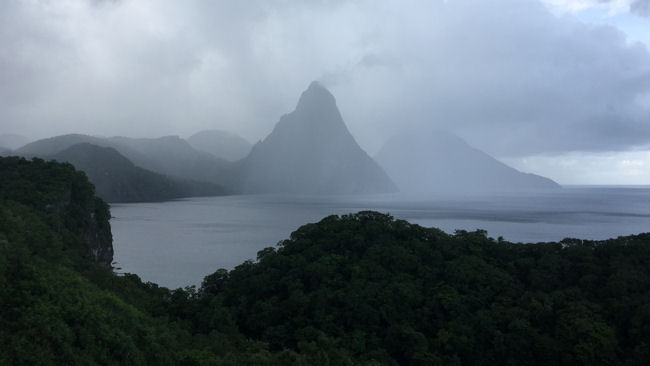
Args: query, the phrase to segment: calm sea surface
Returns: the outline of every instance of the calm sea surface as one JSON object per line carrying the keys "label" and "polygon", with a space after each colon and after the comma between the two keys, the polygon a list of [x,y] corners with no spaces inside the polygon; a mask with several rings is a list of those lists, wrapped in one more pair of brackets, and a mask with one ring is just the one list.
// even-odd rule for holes
{"label": "calm sea surface", "polygon": [[160,203],[118,204],[111,205],[116,267],[122,272],[136,273],[144,280],[172,288],[200,283],[204,276],[220,268],[230,269],[248,259],[254,259],[260,249],[275,245],[303,224],[318,221],[327,215],[352,213],[362,210],[375,210],[428,227],[437,227],[450,233],[457,229],[473,230],[485,229],[491,237],[503,236],[507,240],[515,242],[557,241],[567,237],[587,239],[602,239],[650,231],[650,187],[568,187],[558,192],[528,196],[465,197],[461,198],[436,197],[417,199],[394,195],[347,197],[234,196],[187,199]]}

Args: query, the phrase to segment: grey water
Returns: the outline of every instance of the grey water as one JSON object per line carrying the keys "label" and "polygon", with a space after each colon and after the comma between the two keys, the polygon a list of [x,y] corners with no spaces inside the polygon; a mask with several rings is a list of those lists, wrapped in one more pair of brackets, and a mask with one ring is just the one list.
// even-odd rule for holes
{"label": "grey water", "polygon": [[274,246],[303,224],[317,221],[329,215],[353,213],[363,210],[375,210],[428,227],[436,227],[450,233],[458,229],[465,230],[485,229],[491,237],[501,236],[506,240],[523,243],[557,241],[567,237],[586,239],[604,239],[650,231],[650,187],[581,187],[573,186],[556,192],[531,195],[504,195],[492,196],[415,198],[398,195],[330,197],[260,196],[252,195],[193,198],[159,203],[117,204],[111,205],[116,267],[119,273],[135,273],[143,279],[170,288],[198,285],[205,276],[220,268],[231,269],[249,259],[254,260],[258,251],[266,247]]}

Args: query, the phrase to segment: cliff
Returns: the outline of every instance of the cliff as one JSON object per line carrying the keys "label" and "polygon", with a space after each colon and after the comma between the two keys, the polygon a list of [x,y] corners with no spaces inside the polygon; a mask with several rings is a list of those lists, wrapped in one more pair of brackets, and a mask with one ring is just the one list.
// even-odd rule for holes
{"label": "cliff", "polygon": [[113,259],[112,237],[109,224],[110,214],[108,206],[104,201],[96,197],[93,186],[82,172],[76,171],[72,165],[49,162],[39,159],[28,160],[16,157],[0,158],[0,205],[4,207],[14,207],[14,211],[21,212],[25,211],[40,218],[49,226],[48,235],[54,236],[53,241],[61,242],[60,250],[71,255],[72,259],[82,264],[86,258],[109,267]]}

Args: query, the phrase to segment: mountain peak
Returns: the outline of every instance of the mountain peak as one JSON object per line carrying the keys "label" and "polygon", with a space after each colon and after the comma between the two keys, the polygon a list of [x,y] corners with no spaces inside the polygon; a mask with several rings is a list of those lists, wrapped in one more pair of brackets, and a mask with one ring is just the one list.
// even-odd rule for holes
{"label": "mountain peak", "polygon": [[315,80],[311,82],[308,88],[308,90],[311,89],[327,89],[318,81]]}
{"label": "mountain peak", "polygon": [[334,97],[322,84],[317,81],[313,81],[306,90],[302,93],[297,105],[296,111],[301,111],[322,112],[330,110],[337,110],[336,101]]}
{"label": "mountain peak", "polygon": [[394,184],[377,163],[362,150],[348,130],[338,110],[334,96],[318,82],[313,82],[302,94],[295,110],[282,116],[271,133],[262,141],[254,146],[251,152],[243,161],[243,190],[247,193],[334,194],[369,193],[389,192],[395,190]]}

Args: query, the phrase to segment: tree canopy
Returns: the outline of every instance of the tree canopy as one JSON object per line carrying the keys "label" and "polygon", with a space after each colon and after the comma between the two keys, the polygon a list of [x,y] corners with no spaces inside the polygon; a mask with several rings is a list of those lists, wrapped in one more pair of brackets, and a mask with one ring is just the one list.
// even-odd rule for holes
{"label": "tree canopy", "polygon": [[90,224],[103,229],[96,232],[110,235],[106,205],[94,197],[92,185],[68,164],[0,157],[0,364],[29,364],[334,365],[563,364],[567,365],[650,364],[650,233],[599,241],[568,239],[554,243],[516,244],[490,238],[485,231],[447,233],[434,228],[425,228],[381,213],[366,211],[348,215],[326,217],[318,223],[305,224],[278,245],[259,251],[256,261],[247,261],[229,271],[222,268],[205,277],[200,288],[170,289],[143,282],[133,273],[119,276],[93,258],[85,241],[84,230]]}

